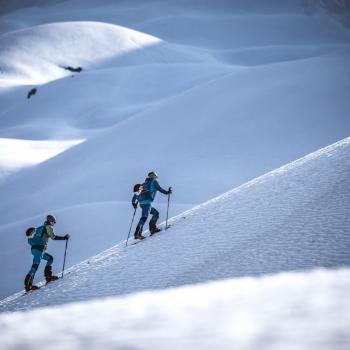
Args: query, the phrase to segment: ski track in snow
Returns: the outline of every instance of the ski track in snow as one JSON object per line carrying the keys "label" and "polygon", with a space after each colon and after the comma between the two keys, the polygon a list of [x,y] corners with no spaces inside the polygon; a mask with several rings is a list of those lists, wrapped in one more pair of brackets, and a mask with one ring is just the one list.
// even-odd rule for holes
{"label": "ski track in snow", "polygon": [[71,268],[65,278],[23,298],[19,297],[22,292],[3,300],[0,305],[1,311],[12,311],[85,300],[148,290],[159,289],[233,277],[254,276],[294,270],[302,270],[320,267],[332,268],[350,265],[350,180],[350,137],[337,143],[251,181],[210,201],[171,219],[169,223],[173,225],[170,229],[135,245],[125,247],[125,241],[96,256]]}

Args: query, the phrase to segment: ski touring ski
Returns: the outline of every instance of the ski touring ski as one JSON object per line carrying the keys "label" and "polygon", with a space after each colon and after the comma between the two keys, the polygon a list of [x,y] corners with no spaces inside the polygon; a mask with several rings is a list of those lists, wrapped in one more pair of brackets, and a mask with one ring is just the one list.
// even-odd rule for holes
{"label": "ski touring ski", "polygon": [[36,286],[36,288],[31,289],[27,291],[24,291],[23,295],[21,296],[24,296],[32,293],[40,289],[42,287]]}
{"label": "ski touring ski", "polygon": [[148,235],[143,237],[145,238],[141,240],[135,240],[134,238],[134,241],[128,245],[131,245],[129,246],[135,245],[143,241],[144,241],[149,238],[153,237],[171,227],[172,227],[172,225],[168,225],[166,229],[160,228],[160,231],[156,232],[152,234],[148,234]]}
{"label": "ski touring ski", "polygon": [[46,282],[45,285],[51,284],[51,283],[56,281],[62,278],[62,276],[58,276],[60,277],[56,276],[59,278],[51,280]]}
{"label": "ski touring ski", "polygon": [[[22,296],[24,296],[32,293],[33,292],[42,288],[53,282],[58,281],[56,280],[62,279],[62,276],[56,276],[59,278],[43,283],[45,282],[41,282],[40,285],[42,286],[35,286],[36,288],[28,290],[30,291],[25,291]],[[68,274],[71,272],[69,271],[67,274]]]}

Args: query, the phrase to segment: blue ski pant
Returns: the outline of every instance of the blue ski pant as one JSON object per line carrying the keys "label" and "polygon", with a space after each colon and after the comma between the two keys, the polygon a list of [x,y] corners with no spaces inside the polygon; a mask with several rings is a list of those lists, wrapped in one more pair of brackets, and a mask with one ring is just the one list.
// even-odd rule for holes
{"label": "blue ski pant", "polygon": [[157,221],[159,217],[159,212],[149,204],[141,204],[140,206],[142,210],[141,218],[140,219],[137,226],[135,234],[137,232],[141,233],[144,225],[146,222],[149,215],[150,213],[152,216],[152,217],[149,224],[150,227],[155,226]]}
{"label": "blue ski pant", "polygon": [[47,267],[52,265],[53,261],[53,256],[43,251],[36,249],[31,249],[31,252],[33,256],[33,261],[32,266],[28,274],[34,277],[35,274],[37,270],[42,259],[47,261],[46,265]]}

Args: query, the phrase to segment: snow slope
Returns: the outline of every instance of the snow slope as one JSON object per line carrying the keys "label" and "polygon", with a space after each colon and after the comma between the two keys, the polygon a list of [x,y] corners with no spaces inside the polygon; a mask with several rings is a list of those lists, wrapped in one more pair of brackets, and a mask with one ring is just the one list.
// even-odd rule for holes
{"label": "snow slope", "polygon": [[[346,350],[349,346],[350,305],[348,299],[350,269],[334,271],[319,270],[305,273],[287,273],[257,278],[242,278],[165,290],[140,293],[125,297],[116,297],[24,312],[0,315],[0,326],[2,330],[0,337],[3,349],[37,349],[37,343],[45,344],[47,349],[161,349],[248,349],[274,349],[297,350],[305,349],[336,350]],[[40,333],[28,329],[40,329]]]}
{"label": "snow slope", "polygon": [[[343,138],[350,132],[349,113],[350,34],[348,29],[322,11],[312,10],[304,2],[252,1],[127,1],[34,1],[26,4],[37,6],[23,7],[23,2],[18,1],[3,11],[19,6],[17,11],[3,13],[0,19],[0,138],[13,153],[13,140],[20,140],[25,146],[37,142],[47,142],[47,161],[35,160],[29,153],[17,158],[16,174],[6,155],[0,159],[1,178],[0,201],[0,244],[9,248],[1,256],[0,272],[3,277],[0,295],[5,296],[23,287],[23,275],[31,259],[23,234],[26,227],[40,225],[47,213],[54,213],[58,218],[57,233],[71,233],[73,254],[68,265],[75,264],[125,239],[131,219],[130,196],[132,184],[142,181],[148,170],[156,169],[161,176],[161,185],[174,187],[170,214],[175,215],[251,179]],[[50,145],[74,144],[81,140],[85,142],[70,148],[59,147],[60,154],[50,153]],[[56,257],[55,264],[60,264],[63,246],[51,244],[50,249]],[[83,66],[83,73],[70,75],[63,69],[64,65]],[[39,90],[29,101],[26,94],[35,85]],[[159,195],[159,208],[164,219],[164,199]]]}
{"label": "snow slope", "polygon": [[[1,342],[4,349],[36,348],[38,341],[50,349],[91,349],[102,347],[106,349],[125,348],[141,349],[162,348],[247,349],[346,349],[350,344],[348,330],[350,323],[348,298],[350,275],[349,234],[350,214],[350,137],[249,182],[172,219],[170,229],[135,245],[125,247],[124,242],[70,269],[64,278],[24,297],[18,293],[0,302],[1,311],[28,310],[0,315]],[[54,328],[56,341],[51,341]],[[40,333],[31,330],[40,328]]]}
{"label": "snow slope", "polygon": [[[39,306],[46,306],[136,292],[191,284],[227,278],[253,276],[296,270],[304,270],[318,267],[335,268],[350,265],[350,234],[350,180],[350,137],[335,144],[260,177],[171,219],[172,226],[168,231],[127,248],[123,242],[88,260],[71,268],[70,273],[62,280],[24,298],[19,293],[2,302],[1,309],[5,311],[22,310]],[[76,253],[71,249],[70,254]]]}

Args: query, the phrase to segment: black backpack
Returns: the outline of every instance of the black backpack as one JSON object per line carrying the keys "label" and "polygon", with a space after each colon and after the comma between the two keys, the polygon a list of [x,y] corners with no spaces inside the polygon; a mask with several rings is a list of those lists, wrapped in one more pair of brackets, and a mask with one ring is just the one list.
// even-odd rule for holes
{"label": "black backpack", "polygon": [[37,230],[33,227],[31,227],[27,229],[25,233],[27,237],[31,237],[34,236],[34,235],[36,231]]}
{"label": "black backpack", "polygon": [[133,192],[139,192],[140,188],[141,188],[142,184],[135,184],[133,188]]}

